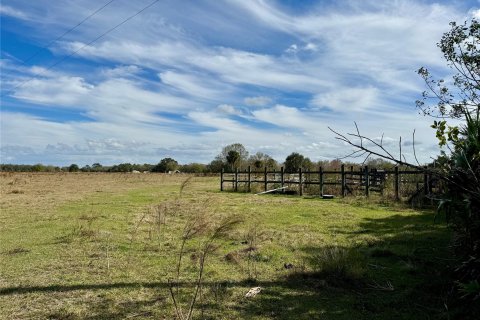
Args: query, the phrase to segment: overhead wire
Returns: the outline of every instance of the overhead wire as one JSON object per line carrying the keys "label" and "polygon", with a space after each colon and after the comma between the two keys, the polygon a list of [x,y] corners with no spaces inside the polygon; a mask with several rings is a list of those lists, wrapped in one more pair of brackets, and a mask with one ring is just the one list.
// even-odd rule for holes
{"label": "overhead wire", "polygon": [[45,69],[26,80],[20,83],[8,91],[13,91],[18,88],[35,79],[39,76],[44,75],[48,71],[54,68],[60,64],[76,54],[80,51],[94,43],[116,29],[129,21],[140,14],[148,9],[161,0],[155,0],[135,13],[100,35],[71,53],[52,64]]}
{"label": "overhead wire", "polygon": [[24,65],[40,54],[41,51],[45,49],[50,47],[51,45],[55,43],[80,26],[99,12],[116,0],[110,0],[102,6],[93,12],[75,25],[53,40],[51,41],[46,45],[40,48],[29,57],[22,62]]}

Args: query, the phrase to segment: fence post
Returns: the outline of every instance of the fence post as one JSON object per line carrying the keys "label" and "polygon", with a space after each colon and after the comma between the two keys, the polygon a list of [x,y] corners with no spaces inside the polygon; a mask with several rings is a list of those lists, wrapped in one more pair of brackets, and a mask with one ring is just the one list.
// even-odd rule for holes
{"label": "fence post", "polygon": [[302,196],[303,194],[303,184],[302,177],[303,179],[302,174],[302,168],[299,168],[299,195]]}
{"label": "fence post", "polygon": [[320,196],[323,196],[323,168],[321,165],[319,168],[319,184]]}
{"label": "fence post", "polygon": [[[424,195],[427,195],[429,190],[428,185],[428,175],[426,171],[425,170],[424,172]],[[425,169],[426,170],[427,168],[428,167],[424,167]]]}
{"label": "fence post", "polygon": [[220,191],[223,191],[223,180],[224,170],[225,169],[221,168],[220,179],[221,177],[220,182]]}
{"label": "fence post", "polygon": [[235,192],[238,191],[238,173],[239,171],[237,167],[235,170],[235,174],[234,189]]}
{"label": "fence post", "polygon": [[346,183],[345,170],[345,166],[343,163],[341,166],[341,193],[342,197],[344,197],[346,192]]}
{"label": "fence post", "polygon": [[267,188],[267,167],[265,167],[264,170],[264,191],[265,191],[269,190]]}
{"label": "fence post", "polygon": [[394,177],[394,182],[395,196],[395,200],[398,201],[400,200],[399,193],[399,181],[400,183],[399,174],[399,170],[398,166],[395,166]]}
{"label": "fence post", "polygon": [[284,192],[284,188],[283,190],[284,184],[284,167],[281,167],[281,182],[282,192]]}
{"label": "fence post", "polygon": [[365,166],[365,194],[367,198],[369,195],[369,170],[368,166]]}
{"label": "fence post", "polygon": [[[354,165],[350,166],[350,183],[352,183],[356,180],[353,179],[355,179],[354,174],[354,166],[352,166]],[[352,193],[353,195],[353,192]]]}
{"label": "fence post", "polygon": [[248,192],[251,192],[251,168],[252,167],[248,166],[247,176],[248,180],[247,184]]}
{"label": "fence post", "polygon": [[359,182],[360,190],[361,188],[364,183],[364,167],[360,166],[359,169]]}

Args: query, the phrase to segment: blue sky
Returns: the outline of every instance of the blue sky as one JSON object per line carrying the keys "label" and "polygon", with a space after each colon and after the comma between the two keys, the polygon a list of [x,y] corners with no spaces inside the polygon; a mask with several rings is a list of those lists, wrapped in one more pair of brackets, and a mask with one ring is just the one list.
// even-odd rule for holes
{"label": "blue sky", "polygon": [[479,15],[480,2],[476,1],[254,1],[176,1],[162,0],[97,41],[87,44],[149,4],[153,0],[115,0],[60,40],[52,41],[109,1],[86,0],[3,0],[0,7],[1,21],[1,163],[90,164],[97,162],[108,164],[124,162],[155,163],[165,157],[173,157],[182,163],[211,161],[226,144],[240,142],[252,153],[265,152],[282,162],[290,152],[299,152],[315,160],[335,159],[352,150],[335,139],[328,126],[342,132],[353,132],[355,120],[364,135],[377,139],[384,133],[384,143],[396,152],[401,135],[407,160],[413,161],[412,132],[416,130],[416,152],[422,162],[439,153],[430,119],[419,115],[414,104],[426,87],[415,71],[426,65],[438,78],[452,74],[436,45],[452,20],[461,22]]}

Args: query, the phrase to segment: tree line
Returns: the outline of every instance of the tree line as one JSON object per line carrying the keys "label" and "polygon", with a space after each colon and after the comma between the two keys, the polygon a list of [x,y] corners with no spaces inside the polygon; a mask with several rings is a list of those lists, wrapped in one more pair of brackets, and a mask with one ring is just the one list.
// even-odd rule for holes
{"label": "tree line", "polygon": [[[223,147],[221,152],[208,164],[196,163],[180,164],[174,159],[170,157],[161,159],[157,164],[148,164],[122,163],[114,165],[103,165],[99,163],[94,163],[91,165],[80,166],[74,163],[68,166],[57,166],[38,164],[30,165],[8,164],[0,164],[0,171],[7,172],[132,172],[136,171],[143,172],[159,172],[164,173],[175,172],[203,174],[219,173],[222,169],[226,172],[232,172],[237,169],[244,170],[250,167],[252,171],[261,170],[266,167],[269,170],[279,170],[282,166],[286,172],[297,172],[300,167],[306,170],[314,170],[321,166],[327,170],[339,168],[342,164],[349,165],[358,165],[357,163],[347,162],[343,162],[339,159],[329,160],[313,161],[309,158],[297,152],[293,152],[285,158],[284,162],[279,162],[269,155],[262,152],[257,152],[251,155],[241,143],[235,143]],[[370,159],[364,163],[371,167],[387,169],[393,167],[392,162],[379,159]]]}

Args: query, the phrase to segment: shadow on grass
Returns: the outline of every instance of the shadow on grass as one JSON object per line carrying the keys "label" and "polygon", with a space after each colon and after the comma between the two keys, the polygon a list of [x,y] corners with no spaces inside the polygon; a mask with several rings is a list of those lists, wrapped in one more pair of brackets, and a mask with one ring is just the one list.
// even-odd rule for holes
{"label": "shadow on grass", "polygon": [[[314,268],[320,263],[322,267],[315,271],[294,273],[281,284],[267,290],[254,301],[244,304],[242,312],[250,317],[262,315],[277,319],[353,319],[453,319],[458,310],[448,313],[446,309],[449,305],[448,294],[451,288],[451,281],[449,271],[453,262],[449,246],[450,234],[444,222],[434,224],[433,213],[427,211],[420,214],[410,215],[395,214],[389,217],[376,219],[366,218],[361,221],[358,230],[346,234],[352,246],[339,248],[347,252],[346,257],[339,258],[337,268],[326,265],[321,260],[330,256],[325,253],[326,247],[306,247],[300,248],[306,257],[307,265]],[[356,256],[363,260],[365,271],[362,276],[359,270],[359,262]],[[338,226],[334,232],[340,232]],[[356,254],[350,255],[350,250]]]}
{"label": "shadow on grass", "polygon": [[[92,284],[57,285],[35,286],[23,286],[0,288],[0,296],[20,294],[25,294],[41,292],[68,292],[82,290],[103,290],[128,288],[133,289],[137,288],[168,289],[170,285],[168,282],[118,282],[116,283]],[[227,283],[231,286],[247,286],[253,283],[251,280],[245,280],[236,282],[230,281]],[[195,282],[179,282],[178,287],[195,287]],[[213,282],[203,281],[204,285],[208,286],[216,284],[218,282]],[[259,283],[266,286],[267,282],[263,283]],[[268,282],[268,284],[274,283],[276,282]]]}
{"label": "shadow on grass", "polygon": [[[255,285],[264,288],[256,297],[248,299],[238,295],[229,307],[206,301],[203,306],[205,312],[201,318],[208,319],[223,318],[231,309],[245,319],[424,319],[442,319],[455,318],[455,314],[448,314],[445,307],[449,304],[447,294],[450,287],[450,280],[447,272],[452,262],[448,247],[450,234],[443,223],[434,224],[431,211],[416,215],[393,215],[387,218],[372,219],[368,218],[361,221],[358,230],[346,234],[352,245],[344,250],[352,250],[360,254],[364,259],[365,273],[356,277],[351,277],[338,273],[315,271],[315,266],[325,247],[304,247],[300,249],[310,267],[308,273],[299,269],[286,270],[284,276],[272,281],[228,281],[225,285],[228,290],[238,288],[247,290]],[[109,307],[112,302],[107,300],[92,306],[95,314],[102,314],[100,318],[93,316],[89,319],[111,319],[131,315],[132,310],[139,309],[139,317],[153,317],[155,308],[171,306],[167,303],[169,283],[165,282],[122,282],[118,283],[34,286],[9,287],[0,289],[0,296],[18,295],[39,292],[66,292],[80,290],[139,289],[143,288],[164,289],[164,301],[147,300],[130,302],[131,305],[123,305],[114,310]],[[194,283],[180,283],[179,287],[193,287]],[[205,288],[217,284],[206,282]],[[350,260],[346,259],[343,263],[348,264]]]}
{"label": "shadow on grass", "polygon": [[[351,314],[344,309],[351,300],[351,294],[343,289],[334,288],[322,291],[320,287],[313,285],[310,279],[299,277],[287,277],[277,281],[229,281],[224,283],[226,291],[236,288],[244,288],[245,293],[253,286],[259,286],[263,288],[260,294],[250,299],[242,298],[237,301],[233,309],[240,314],[240,318],[250,319],[259,316],[263,318],[296,319],[314,319],[316,315],[325,314]],[[129,317],[137,317],[146,318],[155,317],[158,310],[167,308],[173,311],[168,292],[169,283],[165,282],[119,282],[121,283],[97,284],[60,285],[12,287],[0,289],[0,296],[11,296],[36,293],[52,293],[82,291],[96,291],[122,289],[133,290],[146,288],[159,289],[159,298],[129,301],[124,301],[119,304],[110,297],[104,296],[100,299],[88,300],[89,314],[81,317],[83,319],[115,319]],[[213,301],[206,301],[203,306],[197,305],[197,315],[203,309],[203,319],[218,319],[222,313],[223,306]],[[55,319],[79,319],[79,316],[67,310],[61,309],[49,313],[48,318]],[[184,283],[179,284],[180,288],[195,287],[194,283]],[[206,289],[217,284],[216,282],[205,282],[204,285]],[[227,298],[222,298],[225,303]],[[331,303],[334,298],[335,303]]]}

